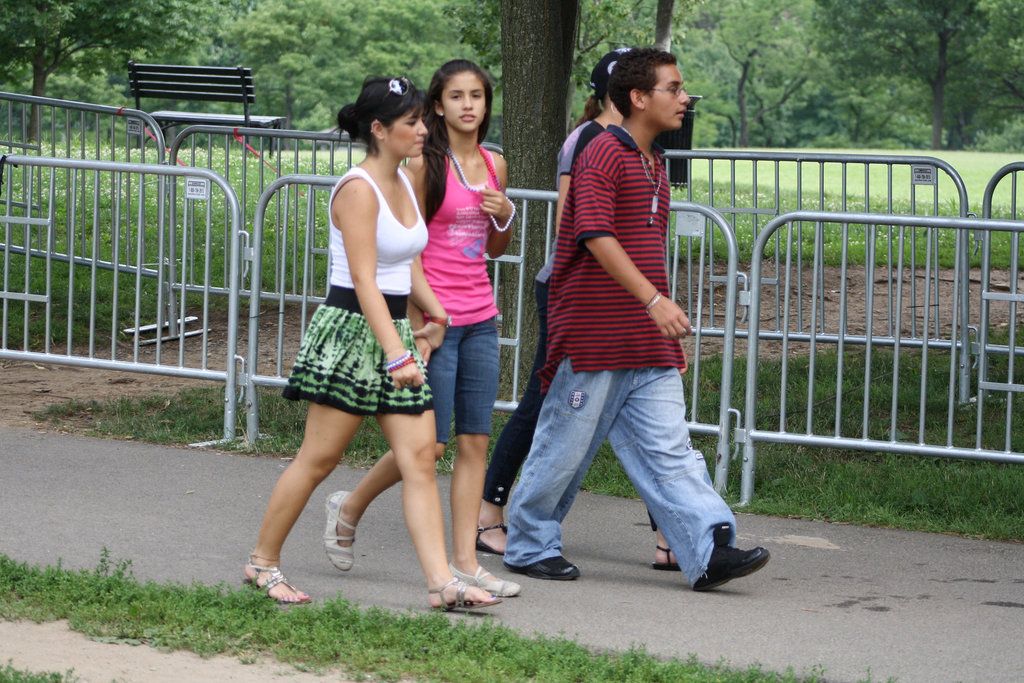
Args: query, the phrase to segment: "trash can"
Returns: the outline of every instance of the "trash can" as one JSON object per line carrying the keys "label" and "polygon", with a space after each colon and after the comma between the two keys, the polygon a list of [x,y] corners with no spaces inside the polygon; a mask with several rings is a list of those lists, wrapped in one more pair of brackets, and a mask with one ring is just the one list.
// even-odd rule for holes
{"label": "trash can", "polygon": [[[654,141],[666,150],[692,150],[692,143],[693,127],[695,115],[695,106],[702,96],[696,95],[690,95],[690,100],[680,128],[676,130],[670,130],[660,133]],[[687,174],[688,164],[686,159],[665,159],[668,172],[670,183],[676,186],[686,184],[688,179]]]}

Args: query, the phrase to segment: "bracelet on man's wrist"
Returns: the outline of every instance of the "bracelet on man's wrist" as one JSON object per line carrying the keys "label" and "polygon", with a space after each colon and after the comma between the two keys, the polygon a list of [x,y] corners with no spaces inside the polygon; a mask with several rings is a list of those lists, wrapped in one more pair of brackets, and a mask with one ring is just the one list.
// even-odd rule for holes
{"label": "bracelet on man's wrist", "polygon": [[660,292],[656,292],[648,302],[645,306],[645,310],[649,315],[653,307],[661,300],[662,296]]}

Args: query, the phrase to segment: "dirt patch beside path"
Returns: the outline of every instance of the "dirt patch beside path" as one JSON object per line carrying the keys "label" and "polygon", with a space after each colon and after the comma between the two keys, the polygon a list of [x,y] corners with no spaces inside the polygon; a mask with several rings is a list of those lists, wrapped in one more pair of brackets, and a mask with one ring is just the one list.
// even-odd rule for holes
{"label": "dirt patch beside path", "polygon": [[65,673],[73,669],[72,679],[84,683],[105,683],[112,681],[127,683],[178,683],[182,681],[207,681],[241,683],[260,683],[278,678],[296,683],[346,682],[353,680],[336,671],[329,671],[321,675],[299,671],[290,665],[266,656],[257,658],[251,663],[243,663],[238,659],[226,656],[203,658],[189,651],[164,652],[146,645],[114,644],[98,642],[69,629],[65,621],[42,623],[0,621],[0,666],[10,665],[20,671]]}

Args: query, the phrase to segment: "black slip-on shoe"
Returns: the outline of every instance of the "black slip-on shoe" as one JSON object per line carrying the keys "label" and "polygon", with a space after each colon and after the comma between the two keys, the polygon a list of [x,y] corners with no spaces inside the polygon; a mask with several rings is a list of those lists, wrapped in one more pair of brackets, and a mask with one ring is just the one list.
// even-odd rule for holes
{"label": "black slip-on shoe", "polygon": [[504,562],[504,566],[510,571],[525,575],[531,578],[550,580],[574,580],[580,576],[580,571],[577,566],[569,562],[563,556],[556,556],[523,566],[517,566]]}
{"label": "black slip-on shoe", "polygon": [[768,550],[762,547],[758,547],[746,551],[731,547],[716,547],[713,551],[708,567],[703,575],[692,585],[693,591],[706,591],[717,587],[733,579],[748,575],[757,571],[766,565],[771,557]]}
{"label": "black slip-on shoe", "polygon": [[714,547],[705,573],[691,586],[694,591],[706,591],[717,587],[733,579],[748,575],[764,567],[770,559],[770,552],[761,546],[745,551],[729,546],[732,536],[732,527],[724,523],[717,526],[713,531]]}

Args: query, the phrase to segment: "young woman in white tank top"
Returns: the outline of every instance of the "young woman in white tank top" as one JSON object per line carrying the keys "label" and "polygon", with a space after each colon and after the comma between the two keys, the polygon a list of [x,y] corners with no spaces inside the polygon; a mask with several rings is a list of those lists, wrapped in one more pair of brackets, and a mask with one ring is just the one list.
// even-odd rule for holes
{"label": "young woman in white tank top", "polygon": [[[449,315],[447,319],[411,312],[414,324],[425,319],[425,330],[449,326],[442,345],[429,356],[429,380],[434,399],[438,459],[444,455],[454,417],[457,446],[451,485],[452,551],[451,570],[455,577],[498,596],[509,597],[520,594],[520,584],[499,578],[479,564],[476,553],[477,522],[479,515],[494,404],[498,389],[499,351],[495,304],[485,256],[499,257],[509,245],[515,208],[501,189],[508,184],[505,160],[479,146],[488,127],[493,95],[487,73],[468,60],[451,60],[437,70],[429,87],[426,119],[429,131],[424,154],[408,163],[428,224],[430,237],[422,258],[426,277]],[[400,479],[393,453],[386,453],[351,493],[339,491],[329,498],[339,501],[339,518],[347,525],[356,526],[370,502]]]}
{"label": "young woman in white tank top", "polygon": [[[433,399],[425,382],[423,361],[406,312],[407,299],[436,316],[447,315],[424,278],[417,256],[426,244],[426,228],[400,162],[421,153],[426,131],[421,118],[424,96],[405,78],[367,79],[356,102],[343,108],[338,117],[340,127],[367,144],[367,158],[340,181],[330,196],[331,286],[326,303],[318,308],[309,325],[284,394],[286,398],[309,400],[306,432],[298,454],[278,480],[267,506],[257,542],[245,568],[246,581],[281,603],[306,603],[311,598],[291,585],[278,567],[282,545],[313,491],[334,469],[366,415],[374,415],[394,452],[403,483],[402,498],[405,519],[427,582],[430,606],[443,609],[488,607],[501,601],[453,576],[448,566],[441,505],[435,476]],[[418,332],[425,349],[441,343],[443,329]],[[338,540],[351,540],[348,528],[335,516],[328,527]],[[338,555],[352,554],[335,543]]]}

